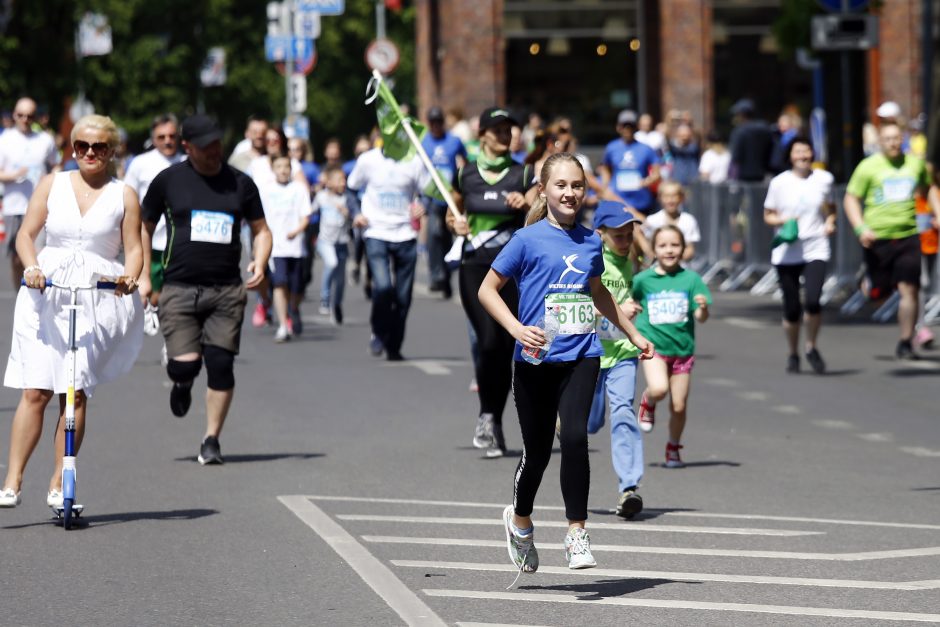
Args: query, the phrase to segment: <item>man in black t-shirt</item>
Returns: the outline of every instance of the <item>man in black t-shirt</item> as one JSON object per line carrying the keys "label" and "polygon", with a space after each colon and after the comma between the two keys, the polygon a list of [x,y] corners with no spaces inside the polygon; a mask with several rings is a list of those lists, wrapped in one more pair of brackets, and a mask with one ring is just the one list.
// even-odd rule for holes
{"label": "man in black t-shirt", "polygon": [[[168,240],[163,259],[165,282],[159,301],[160,328],[165,338],[168,358],[167,373],[174,383],[170,398],[171,411],[178,417],[184,416],[190,407],[193,382],[205,360],[208,380],[206,400],[207,428],[197,460],[202,464],[221,464],[222,460],[218,439],[234,393],[233,362],[239,348],[241,328],[247,299],[246,290],[257,287],[262,281],[272,246],[272,236],[266,223],[258,191],[249,177],[223,162],[220,130],[209,117],[194,114],[182,123],[181,136],[188,159],[163,171],[154,179],[142,204],[144,226],[149,238],[161,216],[166,218]],[[248,221],[253,237],[253,259],[247,268],[250,278],[243,283],[240,269],[241,245],[239,236],[242,220]]]}

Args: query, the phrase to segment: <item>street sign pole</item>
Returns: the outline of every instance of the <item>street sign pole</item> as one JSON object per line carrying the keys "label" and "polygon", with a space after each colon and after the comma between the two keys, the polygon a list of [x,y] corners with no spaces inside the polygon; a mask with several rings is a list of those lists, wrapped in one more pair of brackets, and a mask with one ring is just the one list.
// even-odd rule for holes
{"label": "street sign pole", "polygon": [[282,21],[282,26],[283,32],[289,35],[289,44],[286,51],[285,66],[285,119],[292,114],[293,92],[292,76],[294,71],[294,39],[293,34],[294,0],[284,0],[283,4]]}
{"label": "street sign pole", "polygon": [[[855,132],[862,129],[856,129],[853,120],[851,97],[852,99],[850,64],[850,53],[847,49],[840,52],[840,79],[842,95],[841,102],[842,116],[842,162],[843,177],[847,182],[855,165],[851,163],[854,153]],[[851,12],[851,0],[841,0],[841,12],[847,14]]]}

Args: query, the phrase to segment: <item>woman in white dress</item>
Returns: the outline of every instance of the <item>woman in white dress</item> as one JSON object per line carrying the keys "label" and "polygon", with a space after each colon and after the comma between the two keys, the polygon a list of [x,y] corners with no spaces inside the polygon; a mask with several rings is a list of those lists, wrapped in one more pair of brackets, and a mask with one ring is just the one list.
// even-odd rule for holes
{"label": "woman in white dress", "polygon": [[[76,383],[75,405],[76,449],[82,444],[87,401],[97,386],[131,370],[142,344],[142,306],[139,298],[127,296],[135,291],[142,266],[140,208],[135,191],[113,177],[113,158],[119,132],[110,118],[94,115],[80,119],[70,135],[79,171],[55,173],[42,179],[33,195],[16,242],[17,252],[27,267],[15,306],[12,343],[4,381],[5,386],[24,390],[12,422],[8,471],[0,495],[0,507],[14,507],[21,502],[20,494],[24,468],[41,435],[44,409],[55,394],[59,396],[60,414],[55,436],[56,468],[51,479],[46,503],[61,507],[61,467],[65,444],[62,428],[67,387],[66,364],[68,353],[68,290],[44,288],[47,278],[64,285],[93,283],[97,275],[116,281],[117,291],[80,290],[77,328]],[[46,232],[46,246],[37,254],[35,240],[44,227]],[[123,245],[124,265],[117,261]]]}

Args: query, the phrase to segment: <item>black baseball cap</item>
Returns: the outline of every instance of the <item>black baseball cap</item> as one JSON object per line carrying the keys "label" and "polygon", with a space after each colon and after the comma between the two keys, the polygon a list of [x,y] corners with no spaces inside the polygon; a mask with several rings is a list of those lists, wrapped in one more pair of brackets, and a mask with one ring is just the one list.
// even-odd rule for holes
{"label": "black baseball cap", "polygon": [[442,122],[445,118],[443,110],[439,107],[433,106],[428,109],[427,114],[427,120],[430,122],[438,121]]}
{"label": "black baseball cap", "polygon": [[194,145],[199,148],[204,148],[215,141],[221,140],[222,136],[222,132],[214,121],[210,117],[201,114],[197,114],[188,117],[183,122],[181,128],[181,136],[182,140]]}
{"label": "black baseball cap", "polygon": [[512,117],[508,110],[497,107],[490,107],[483,111],[479,119],[479,129],[482,131],[494,127],[500,123],[507,122],[514,126],[519,126],[518,122]]}

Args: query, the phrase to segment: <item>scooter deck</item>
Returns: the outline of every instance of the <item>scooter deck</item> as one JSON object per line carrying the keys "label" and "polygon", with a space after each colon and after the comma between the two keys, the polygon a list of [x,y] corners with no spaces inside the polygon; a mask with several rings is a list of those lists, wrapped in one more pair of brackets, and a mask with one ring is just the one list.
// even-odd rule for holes
{"label": "scooter deck", "polygon": [[[73,504],[72,509],[73,515],[77,517],[81,515],[84,509],[84,506],[80,504]],[[62,518],[64,510],[64,507],[59,506],[57,507],[51,507],[52,510],[56,518]]]}

